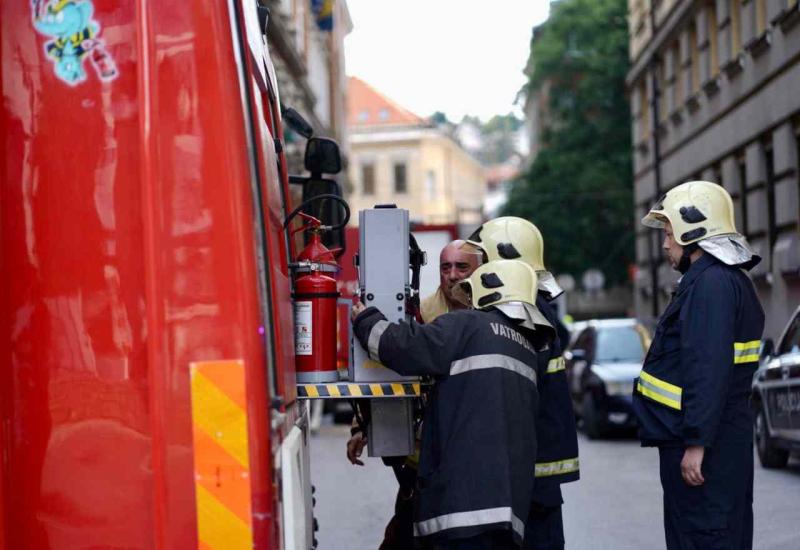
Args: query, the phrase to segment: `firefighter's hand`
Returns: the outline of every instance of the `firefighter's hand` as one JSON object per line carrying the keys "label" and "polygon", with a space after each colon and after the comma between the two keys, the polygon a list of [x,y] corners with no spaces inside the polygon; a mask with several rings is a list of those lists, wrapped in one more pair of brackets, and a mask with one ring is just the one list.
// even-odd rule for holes
{"label": "firefighter's hand", "polygon": [[684,481],[691,486],[701,486],[704,482],[704,478],[701,471],[704,454],[704,446],[690,446],[686,448],[681,464],[681,471]]}
{"label": "firefighter's hand", "polygon": [[366,308],[363,303],[359,300],[358,300],[353,304],[351,312],[351,320],[353,320],[362,312],[366,309]]}
{"label": "firefighter's hand", "polygon": [[364,464],[359,458],[362,454],[364,446],[367,444],[367,439],[364,433],[358,430],[350,439],[347,443],[347,457],[351,464],[356,465],[363,466]]}

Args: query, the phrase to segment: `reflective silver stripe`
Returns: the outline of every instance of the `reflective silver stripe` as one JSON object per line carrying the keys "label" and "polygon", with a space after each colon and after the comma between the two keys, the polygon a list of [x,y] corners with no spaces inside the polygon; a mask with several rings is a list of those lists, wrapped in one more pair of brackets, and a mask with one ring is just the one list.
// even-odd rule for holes
{"label": "reflective silver stripe", "polygon": [[386,320],[377,321],[370,332],[368,339],[368,353],[371,359],[376,361],[380,361],[379,356],[379,345],[381,337],[386,329],[387,329],[390,323]]}
{"label": "reflective silver stripe", "polygon": [[500,507],[447,514],[430,519],[414,523],[414,536],[419,537],[431,535],[438,532],[450,529],[507,522],[511,523],[513,529],[519,536],[523,538],[524,526],[522,521],[514,515],[511,507]]}
{"label": "reflective silver stripe", "polygon": [[579,471],[579,457],[572,458],[558,461],[543,463],[537,463],[535,466],[535,477],[544,477],[571,473]]}
{"label": "reflective silver stripe", "polygon": [[524,377],[536,384],[537,380],[536,371],[521,361],[505,355],[499,354],[486,354],[484,355],[477,355],[458,360],[451,363],[450,374],[452,376],[471,371],[490,368],[502,368],[511,371]]}

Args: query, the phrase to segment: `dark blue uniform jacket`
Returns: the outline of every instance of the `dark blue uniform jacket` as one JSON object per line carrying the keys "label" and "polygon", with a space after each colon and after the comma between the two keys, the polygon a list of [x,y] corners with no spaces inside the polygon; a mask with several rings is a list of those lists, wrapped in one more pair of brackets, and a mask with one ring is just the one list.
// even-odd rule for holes
{"label": "dark blue uniform jacket", "polygon": [[475,536],[490,530],[510,530],[516,542],[521,543],[532,497],[534,478],[532,468],[536,458],[536,411],[538,404],[537,382],[540,377],[535,350],[550,342],[537,341],[545,335],[549,341],[553,334],[542,331],[533,332],[518,326],[498,310],[466,310],[444,314],[429,324],[388,323],[376,308],[368,308],[354,320],[355,334],[373,359],[403,375],[430,375],[436,379],[424,416],[418,480],[418,496],[414,527],[415,536],[443,540]]}
{"label": "dark blue uniform jacket", "polygon": [[536,426],[538,455],[536,460],[535,475],[536,479],[533,502],[542,506],[559,506],[563,501],[559,484],[579,480],[579,465],[576,426],[572,403],[567,381],[564,361],[562,355],[563,349],[569,342],[569,334],[559,322],[553,308],[540,292],[536,305],[541,312],[553,326],[561,329],[547,351],[538,354],[539,370],[544,373],[539,382],[540,403]]}
{"label": "dark blue uniform jacket", "polygon": [[760,341],[764,325],[764,314],[751,282],[741,269],[725,265],[707,253],[694,262],[681,279],[673,298],[661,318],[641,373],[635,384],[633,404],[639,423],[640,437],[644,446],[683,446],[696,445],[711,447],[718,441],[750,440],[752,427],[751,411],[748,404],[752,378],[757,367]]}

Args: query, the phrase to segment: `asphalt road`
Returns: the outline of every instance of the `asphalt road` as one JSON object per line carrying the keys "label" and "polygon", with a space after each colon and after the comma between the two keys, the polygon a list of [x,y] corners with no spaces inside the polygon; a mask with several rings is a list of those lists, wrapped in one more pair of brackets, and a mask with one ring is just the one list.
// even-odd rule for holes
{"label": "asphalt road", "polygon": [[[581,436],[580,443],[582,481],[564,486],[564,515],[567,550],[657,550],[665,547],[662,524],[661,490],[658,479],[657,452],[652,449],[642,449],[634,439],[624,437],[603,441],[593,441]],[[316,487],[316,514],[320,527],[318,535],[320,550],[376,550],[380,543],[385,525],[392,513],[396,484],[390,469],[383,466],[379,459],[366,459],[364,467],[352,466],[347,462],[344,451],[349,432],[348,427],[324,424],[312,438],[312,481]],[[762,469],[756,460],[754,509],[755,519],[755,550],[800,550],[800,460],[794,459],[786,470],[770,471]]]}

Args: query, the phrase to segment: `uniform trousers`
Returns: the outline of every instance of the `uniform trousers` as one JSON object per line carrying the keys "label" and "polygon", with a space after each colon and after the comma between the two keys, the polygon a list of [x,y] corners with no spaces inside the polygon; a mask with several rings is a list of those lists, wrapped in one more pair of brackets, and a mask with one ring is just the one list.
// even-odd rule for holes
{"label": "uniform trousers", "polygon": [[565,546],[561,505],[551,506],[544,506],[533,503],[526,524],[524,546],[525,550],[563,550]]}
{"label": "uniform trousers", "polygon": [[751,550],[753,537],[753,450],[751,441],[716,442],[712,448],[706,448],[702,469],[705,482],[697,487],[689,486],[682,478],[680,465],[685,451],[684,447],[659,447],[660,474],[663,491],[665,537],[668,550]]}
{"label": "uniform trousers", "polygon": [[513,541],[511,533],[506,530],[502,531],[489,531],[476,536],[460,539],[456,539],[438,542],[434,542],[431,546],[432,550],[519,550],[519,546]]}

